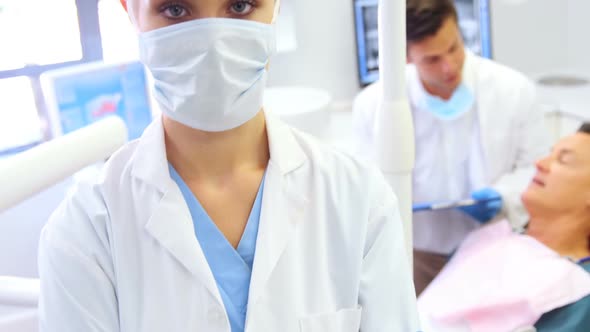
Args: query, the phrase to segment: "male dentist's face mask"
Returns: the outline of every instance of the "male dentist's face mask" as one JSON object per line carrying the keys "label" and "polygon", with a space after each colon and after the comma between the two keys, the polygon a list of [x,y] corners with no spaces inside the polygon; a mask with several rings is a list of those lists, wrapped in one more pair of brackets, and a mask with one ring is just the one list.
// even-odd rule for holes
{"label": "male dentist's face mask", "polygon": [[[247,20],[220,18],[205,18],[181,23],[139,34],[140,58],[154,78],[154,91],[155,97],[163,113],[174,120],[196,129],[213,132],[225,131],[238,127],[250,120],[261,110],[267,74],[266,67],[271,56],[275,53],[276,45],[275,26]],[[277,10],[279,6],[278,0],[276,6]]]}
{"label": "male dentist's face mask", "polygon": [[474,95],[464,83],[461,83],[455,90],[450,99],[446,101],[436,96],[433,96],[427,93],[426,96],[426,106],[428,110],[440,119],[450,121],[458,118],[469,111],[473,106],[475,102]]}

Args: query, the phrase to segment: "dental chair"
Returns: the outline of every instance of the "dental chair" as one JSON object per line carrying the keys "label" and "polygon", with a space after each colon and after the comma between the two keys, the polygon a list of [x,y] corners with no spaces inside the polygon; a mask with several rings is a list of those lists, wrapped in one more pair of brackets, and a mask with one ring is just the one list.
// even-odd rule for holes
{"label": "dental chair", "polygon": [[[105,160],[127,141],[127,129],[124,122],[116,116],[112,116],[81,129],[43,144],[21,153],[0,160],[0,213],[4,212],[40,192],[57,184],[64,186],[70,183],[65,180],[86,167]],[[27,278],[12,276],[0,276],[0,332],[38,332],[38,300],[40,292],[40,283],[38,278]],[[26,222],[22,220],[9,220],[13,222]],[[7,237],[11,234],[2,234]]]}

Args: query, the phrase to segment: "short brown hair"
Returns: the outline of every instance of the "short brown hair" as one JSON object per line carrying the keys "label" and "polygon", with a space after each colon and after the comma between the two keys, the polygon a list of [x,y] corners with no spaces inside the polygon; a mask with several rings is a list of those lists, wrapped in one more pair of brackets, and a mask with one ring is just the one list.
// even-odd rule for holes
{"label": "short brown hair", "polygon": [[408,43],[418,42],[428,37],[435,35],[441,27],[447,18],[454,18],[457,22],[458,16],[453,0],[406,0],[406,39]]}
{"label": "short brown hair", "polygon": [[582,124],[578,131],[578,132],[588,134],[590,134],[590,122],[586,122]]}

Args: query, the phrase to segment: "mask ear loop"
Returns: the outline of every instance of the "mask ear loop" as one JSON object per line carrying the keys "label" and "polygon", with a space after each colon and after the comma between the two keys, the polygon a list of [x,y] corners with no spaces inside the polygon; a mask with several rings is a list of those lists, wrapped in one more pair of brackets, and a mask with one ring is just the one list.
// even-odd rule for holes
{"label": "mask ear loop", "polygon": [[276,0],[275,2],[275,6],[273,16],[271,23],[271,24],[275,24],[278,18],[280,11],[280,1],[282,0]]}

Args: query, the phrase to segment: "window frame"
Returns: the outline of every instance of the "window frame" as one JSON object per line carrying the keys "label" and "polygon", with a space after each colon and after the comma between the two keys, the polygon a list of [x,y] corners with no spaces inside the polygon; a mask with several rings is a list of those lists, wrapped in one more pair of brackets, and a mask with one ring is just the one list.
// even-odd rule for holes
{"label": "window frame", "polygon": [[41,128],[44,140],[50,140],[52,135],[50,131],[51,126],[48,125],[50,120],[47,108],[44,101],[43,93],[40,82],[40,76],[47,71],[103,60],[102,36],[100,30],[98,0],[71,0],[75,2],[78,20],[78,27],[80,34],[80,43],[82,51],[82,58],[79,60],[46,65],[29,65],[22,68],[0,71],[0,79],[5,79],[19,77],[28,77],[31,82],[31,87],[37,108],[37,112],[42,128]]}

